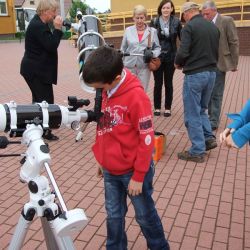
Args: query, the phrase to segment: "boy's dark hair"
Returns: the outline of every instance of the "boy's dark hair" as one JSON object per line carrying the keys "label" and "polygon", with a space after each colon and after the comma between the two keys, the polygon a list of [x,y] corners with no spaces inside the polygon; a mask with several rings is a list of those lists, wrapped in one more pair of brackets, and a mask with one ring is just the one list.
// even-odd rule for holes
{"label": "boy's dark hair", "polygon": [[82,76],[84,81],[88,84],[95,83],[107,83],[111,84],[115,79],[117,75],[121,75],[124,66],[123,65],[122,57],[121,53],[113,48],[106,46],[101,46],[92,52],[88,57],[85,64],[83,66]]}
{"label": "boy's dark hair", "polygon": [[163,6],[167,3],[170,3],[172,8],[173,8],[172,13],[171,11],[171,15],[173,15],[174,17],[175,13],[175,7],[172,1],[170,0],[162,0],[159,5],[157,10],[158,16],[161,16],[162,15],[161,10]]}

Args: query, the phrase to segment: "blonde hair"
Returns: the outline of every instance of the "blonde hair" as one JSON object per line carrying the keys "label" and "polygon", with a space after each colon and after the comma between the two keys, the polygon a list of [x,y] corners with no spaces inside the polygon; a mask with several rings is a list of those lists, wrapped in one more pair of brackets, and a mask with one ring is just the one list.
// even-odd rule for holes
{"label": "blonde hair", "polygon": [[43,12],[47,10],[55,10],[59,8],[59,3],[55,0],[40,0],[36,11],[38,12],[36,13],[40,16],[42,13]]}
{"label": "blonde hair", "polygon": [[140,14],[144,14],[146,18],[147,14],[147,11],[145,7],[141,5],[136,5],[134,8],[133,12],[133,16]]}

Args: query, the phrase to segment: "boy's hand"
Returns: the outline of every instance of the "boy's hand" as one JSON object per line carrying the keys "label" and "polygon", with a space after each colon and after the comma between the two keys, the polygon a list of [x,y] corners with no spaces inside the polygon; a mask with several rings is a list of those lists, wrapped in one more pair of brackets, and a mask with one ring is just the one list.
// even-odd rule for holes
{"label": "boy's hand", "polygon": [[226,128],[220,135],[220,142],[223,143],[230,134],[234,132],[235,129]]}
{"label": "boy's hand", "polygon": [[226,146],[231,147],[238,148],[238,147],[234,142],[232,138],[232,134],[229,134],[226,138],[224,142]]}
{"label": "boy's hand", "polygon": [[131,179],[128,186],[128,191],[129,195],[135,196],[141,194],[142,192],[142,187],[143,183],[141,182],[133,181],[135,180]]}
{"label": "boy's hand", "polygon": [[101,167],[99,166],[97,170],[97,177],[102,178],[103,178],[103,171]]}

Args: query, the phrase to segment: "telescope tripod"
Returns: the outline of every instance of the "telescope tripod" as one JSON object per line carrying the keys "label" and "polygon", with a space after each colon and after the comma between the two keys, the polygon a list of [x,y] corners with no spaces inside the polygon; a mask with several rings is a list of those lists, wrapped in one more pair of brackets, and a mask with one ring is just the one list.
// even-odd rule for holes
{"label": "telescope tripod", "polygon": [[[24,242],[26,235],[34,217],[36,215],[40,217],[46,243],[48,249],[53,250],[68,250],[75,249],[72,240],[69,235],[74,232],[83,229],[87,223],[87,217],[82,209],[75,209],[68,211],[61,194],[50,169],[49,164],[51,159],[49,153],[49,149],[42,139],[43,130],[41,125],[29,124],[23,134],[21,143],[26,145],[28,148],[21,162],[23,164],[20,173],[21,182],[28,182],[29,194],[30,198],[29,202],[25,204],[22,211],[9,247],[10,250],[20,250]],[[50,188],[48,179],[44,176],[39,175],[42,167],[44,167],[50,179],[52,185],[56,194],[52,193]],[[54,202],[57,196],[61,206],[59,206]]]}

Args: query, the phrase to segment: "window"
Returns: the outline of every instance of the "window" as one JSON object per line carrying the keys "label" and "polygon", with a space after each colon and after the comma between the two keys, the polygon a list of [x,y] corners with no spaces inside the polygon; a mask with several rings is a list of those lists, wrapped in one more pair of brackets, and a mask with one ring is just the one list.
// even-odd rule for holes
{"label": "window", "polygon": [[34,1],[30,1],[30,5],[35,5],[35,2]]}
{"label": "window", "polygon": [[3,15],[8,15],[7,4],[7,0],[0,0],[0,16]]}

